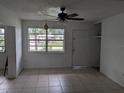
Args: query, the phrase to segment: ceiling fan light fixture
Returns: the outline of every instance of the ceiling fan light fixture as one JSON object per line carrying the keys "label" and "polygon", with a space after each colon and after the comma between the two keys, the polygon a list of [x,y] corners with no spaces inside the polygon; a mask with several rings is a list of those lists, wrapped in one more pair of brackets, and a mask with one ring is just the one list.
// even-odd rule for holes
{"label": "ceiling fan light fixture", "polygon": [[61,13],[58,14],[58,16],[59,20],[65,22],[63,21],[70,20],[74,20],[81,21],[85,19],[83,18],[77,18],[77,16],[80,16],[76,13],[68,14],[63,11],[65,11],[65,7],[61,7],[61,9],[60,7]]}

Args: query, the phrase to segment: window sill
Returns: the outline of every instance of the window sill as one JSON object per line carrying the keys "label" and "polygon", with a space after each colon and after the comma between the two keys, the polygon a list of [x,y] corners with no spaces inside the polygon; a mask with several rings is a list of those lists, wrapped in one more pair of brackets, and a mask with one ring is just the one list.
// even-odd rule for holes
{"label": "window sill", "polygon": [[43,52],[39,51],[28,51],[28,53],[33,54],[33,53],[36,54],[38,53],[43,54],[65,54],[65,51],[61,52],[45,52],[41,51]]}

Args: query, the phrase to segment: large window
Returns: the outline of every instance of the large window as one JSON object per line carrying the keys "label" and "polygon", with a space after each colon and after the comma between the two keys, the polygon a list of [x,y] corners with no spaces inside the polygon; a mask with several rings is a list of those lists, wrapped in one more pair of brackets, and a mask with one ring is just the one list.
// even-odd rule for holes
{"label": "large window", "polygon": [[29,51],[38,51],[51,52],[53,51],[60,52],[64,51],[64,29],[48,29],[48,31],[44,30],[46,29],[40,28],[28,28],[28,33],[29,37],[28,35],[29,43]]}
{"label": "large window", "polygon": [[0,28],[0,52],[5,52],[5,29],[4,28]]}

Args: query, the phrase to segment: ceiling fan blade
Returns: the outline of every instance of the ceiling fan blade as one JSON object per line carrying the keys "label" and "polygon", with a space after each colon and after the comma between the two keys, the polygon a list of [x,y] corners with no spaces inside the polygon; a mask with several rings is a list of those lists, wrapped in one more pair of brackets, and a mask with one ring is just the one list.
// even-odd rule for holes
{"label": "ceiling fan blade", "polygon": [[81,21],[85,19],[83,18],[66,18],[69,20],[77,20]]}
{"label": "ceiling fan blade", "polygon": [[40,16],[43,15],[51,17],[56,17],[58,16],[51,15],[46,12],[42,11],[38,11],[38,15]]}
{"label": "ceiling fan blade", "polygon": [[43,15],[56,18],[58,16],[55,16],[47,14],[44,13]]}
{"label": "ceiling fan blade", "polygon": [[73,13],[73,14],[66,15],[69,17],[75,17],[79,15],[77,13]]}

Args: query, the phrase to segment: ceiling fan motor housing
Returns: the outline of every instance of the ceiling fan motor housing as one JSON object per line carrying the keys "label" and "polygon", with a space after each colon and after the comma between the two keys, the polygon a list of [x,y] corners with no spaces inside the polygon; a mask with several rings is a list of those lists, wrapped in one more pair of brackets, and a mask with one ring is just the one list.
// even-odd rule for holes
{"label": "ceiling fan motor housing", "polygon": [[58,15],[59,19],[65,21],[65,20],[67,17],[68,16],[67,13],[59,13]]}
{"label": "ceiling fan motor housing", "polygon": [[59,9],[63,12],[65,9],[65,7],[62,7]]}

